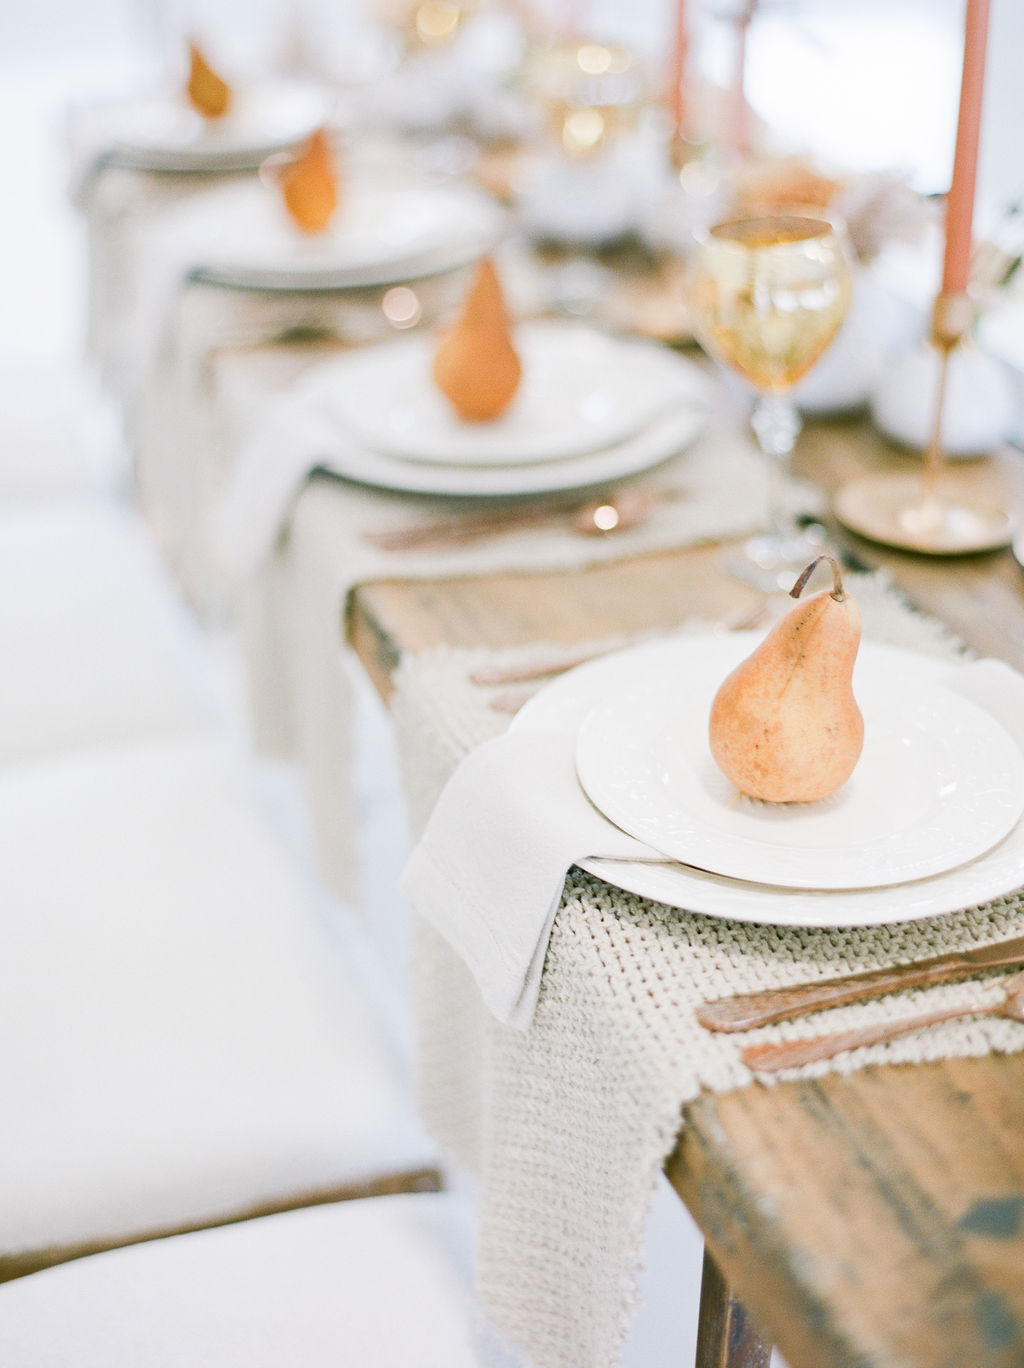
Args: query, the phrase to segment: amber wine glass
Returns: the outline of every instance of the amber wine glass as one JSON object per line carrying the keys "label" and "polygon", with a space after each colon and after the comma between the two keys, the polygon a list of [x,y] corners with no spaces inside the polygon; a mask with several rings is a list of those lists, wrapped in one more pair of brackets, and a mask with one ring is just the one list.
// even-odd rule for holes
{"label": "amber wine glass", "polygon": [[840,225],[823,217],[787,212],[720,222],[699,236],[688,273],[688,294],[694,330],[709,354],[739,373],[757,392],[751,422],[760,448],[771,463],[768,528],[747,544],[745,561],[736,569],[741,576],[765,589],[790,588],[795,575],[819,549],[784,511],[780,488],[801,423],[789,392],[828,348],[846,316],[851,296],[851,275]]}

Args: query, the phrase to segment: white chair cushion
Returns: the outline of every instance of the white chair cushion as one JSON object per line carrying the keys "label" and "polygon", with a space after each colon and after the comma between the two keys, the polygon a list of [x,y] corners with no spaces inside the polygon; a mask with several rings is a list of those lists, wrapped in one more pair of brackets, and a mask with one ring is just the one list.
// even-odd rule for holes
{"label": "white chair cushion", "polygon": [[114,405],[99,392],[79,366],[6,362],[0,366],[0,501],[25,500],[57,500],[108,497],[126,482],[127,460]]}
{"label": "white chair cushion", "polygon": [[465,1266],[471,1233],[466,1209],[448,1193],[382,1197],[289,1213],[100,1254],[0,1286],[0,1361],[12,1368],[300,1368],[468,1368],[481,1362],[473,1346],[472,1313]]}
{"label": "white chair cushion", "polygon": [[0,1040],[0,1098],[0,1257],[91,1242],[124,1241],[159,1229],[175,1229],[430,1162],[432,1154],[370,1013],[340,967],[328,933],[268,827],[246,799],[245,784],[212,742],[189,739],[66,757],[0,776]]}
{"label": "white chair cushion", "polygon": [[214,709],[197,631],[177,599],[139,516],[127,510],[98,503],[81,507],[29,507],[0,513],[0,709],[0,763],[30,759],[69,748],[179,731],[209,723]]}

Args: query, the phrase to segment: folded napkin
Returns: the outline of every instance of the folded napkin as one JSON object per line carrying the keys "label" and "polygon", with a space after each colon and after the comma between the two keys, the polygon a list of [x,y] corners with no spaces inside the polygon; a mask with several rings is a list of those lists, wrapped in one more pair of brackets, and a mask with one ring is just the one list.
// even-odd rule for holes
{"label": "folded napkin", "polygon": [[331,418],[308,381],[298,383],[290,395],[268,406],[257,428],[244,446],[231,473],[215,525],[216,548],[222,567],[231,578],[239,580],[253,573],[268,558],[286,522],[291,505],[318,464],[329,465],[329,454],[344,446],[345,439],[336,421]]}
{"label": "folded napkin", "polygon": [[[345,357],[316,366],[263,409],[240,448],[226,482],[214,529],[218,557],[224,574],[237,581],[249,576],[270,558],[293,505],[312,471],[320,469],[357,479],[351,472],[370,466],[380,474],[382,469],[358,435],[345,429],[334,394]],[[764,467],[750,451],[746,436],[713,422],[673,460],[677,444],[672,411],[665,409],[664,446],[658,419],[646,431],[655,435],[645,485],[685,493],[685,497],[669,499],[642,524],[609,538],[580,537],[556,524],[529,530],[522,542],[525,553],[513,563],[577,566],[594,561],[615,559],[641,549],[658,549],[738,535],[757,524],[763,507]],[[414,523],[418,517],[451,516],[466,508],[447,495],[392,498],[379,488],[367,504],[358,500],[359,485],[352,485],[346,495],[360,510],[361,531],[384,531],[389,518],[396,528]],[[358,538],[347,553],[347,589],[364,574],[393,575],[426,563],[422,554],[401,559],[392,554],[370,553],[370,543]],[[454,544],[434,572],[470,573],[509,568],[507,546],[496,560],[484,542],[467,550]],[[691,406],[683,401],[676,416],[686,425]],[[523,467],[522,492],[529,491],[530,471]],[[800,507],[808,507],[806,487],[800,487]],[[522,348],[527,340],[521,328],[517,341]]]}
{"label": "folded napkin", "polygon": [[125,389],[131,400],[138,399],[152,379],[164,354],[173,344],[173,305],[180,289],[196,269],[203,266],[238,235],[239,212],[251,198],[251,188],[243,183],[217,183],[170,207],[147,228],[137,256],[134,296],[125,327],[123,366]]}
{"label": "folded napkin", "polygon": [[[486,1005],[499,1021],[523,1031],[529,1026],[536,1005],[547,947],[567,871],[582,859],[598,857],[661,862],[665,857],[618,829],[589,802],[576,777],[573,743],[564,732],[515,729],[477,747],[464,759],[444,789],[403,874],[400,887],[417,913],[440,933],[470,969]],[[954,668],[941,682],[984,708],[1024,747],[1024,679],[1008,665],[992,659]]]}
{"label": "folded napkin", "polygon": [[487,1006],[498,1020],[524,1031],[535,1009],[549,937],[568,869],[583,858],[594,857],[661,861],[664,857],[610,823],[587,799],[576,778],[573,749],[562,733],[542,731],[513,731],[477,747],[464,759],[443,792],[403,874],[400,887],[418,914],[437,929],[467,964]]}

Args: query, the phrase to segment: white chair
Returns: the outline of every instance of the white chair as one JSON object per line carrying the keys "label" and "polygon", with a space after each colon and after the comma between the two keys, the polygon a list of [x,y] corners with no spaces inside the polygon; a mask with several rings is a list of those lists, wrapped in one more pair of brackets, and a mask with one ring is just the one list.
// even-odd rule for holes
{"label": "white chair", "polygon": [[179,1236],[86,1258],[0,1286],[0,1361],[12,1368],[292,1368],[481,1368],[497,1359],[475,1344],[466,1265],[471,1235],[468,1211],[449,1193],[382,1197],[273,1216],[220,1229]]}
{"label": "white chair", "polygon": [[73,748],[181,732],[209,725],[216,710],[197,631],[175,593],[139,515],[98,501],[77,506],[26,505],[0,512],[0,756],[0,767]]}
{"label": "white chair", "polygon": [[245,781],[213,741],[188,738],[79,753],[0,774],[0,1097],[0,1278],[14,1276],[86,1251],[354,1193],[437,1185],[433,1150],[420,1129],[397,1067],[367,1006],[347,978],[314,902],[250,798]]}
{"label": "white chair", "polygon": [[112,496],[127,485],[128,463],[114,404],[100,395],[82,368],[71,364],[48,364],[0,362],[0,504],[81,501]]}

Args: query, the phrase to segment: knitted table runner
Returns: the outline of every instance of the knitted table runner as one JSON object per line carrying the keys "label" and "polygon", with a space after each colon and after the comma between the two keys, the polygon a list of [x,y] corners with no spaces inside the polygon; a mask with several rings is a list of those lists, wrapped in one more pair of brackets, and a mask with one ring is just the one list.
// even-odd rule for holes
{"label": "knitted table runner", "polygon": [[[787,1023],[741,1037],[706,1032],[694,1018],[699,1003],[728,993],[772,987],[980,944],[1024,931],[1024,898],[1016,895],[954,914],[912,923],[839,930],[750,925],[684,912],[619,891],[575,869],[569,873],[552,935],[534,1024],[523,1033],[500,1026],[486,1011],[466,970],[435,932],[419,927],[417,956],[421,1110],[437,1137],[477,1171],[482,1186],[478,1294],[497,1331],[541,1368],[612,1368],[618,1357],[635,1297],[635,1277],[646,1215],[657,1176],[676,1139],[683,1106],[705,1089],[728,1091],[753,1081],[739,1054],[745,1042],[820,1034],[813,1020]],[[466,750],[507,725],[467,674],[481,659],[527,659],[527,652],[436,651],[405,660],[394,704],[405,787],[414,823],[421,826],[446,779]],[[1024,1027],[1007,1020],[957,1021],[798,1071],[808,1076],[881,1062],[916,1061],[1024,1049]],[[864,615],[866,636],[953,661],[959,649],[938,624],[913,612],[879,577],[850,577]],[[830,1031],[916,1012],[925,1000],[898,996],[830,1012]],[[1000,996],[991,979],[928,989],[927,1005],[980,1004]]]}

